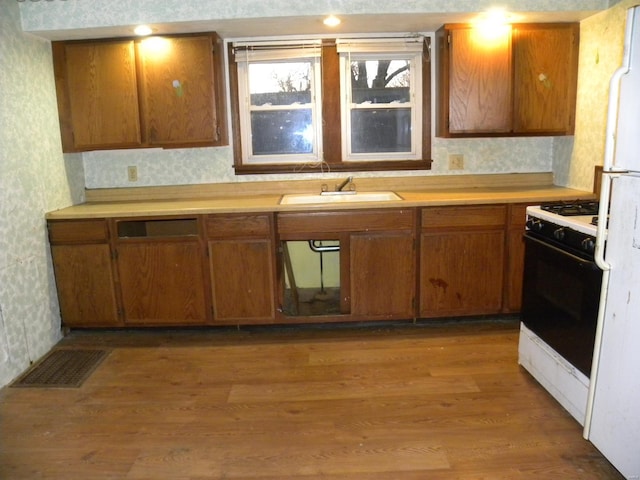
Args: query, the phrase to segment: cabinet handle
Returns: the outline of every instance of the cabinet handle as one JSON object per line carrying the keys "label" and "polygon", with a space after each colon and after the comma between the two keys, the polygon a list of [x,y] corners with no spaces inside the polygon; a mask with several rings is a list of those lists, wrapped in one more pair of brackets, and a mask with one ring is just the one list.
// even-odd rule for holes
{"label": "cabinet handle", "polygon": [[541,72],[538,76],[538,79],[542,84],[545,88],[549,89],[552,87],[552,83],[550,79],[548,78],[546,74],[542,73]]}

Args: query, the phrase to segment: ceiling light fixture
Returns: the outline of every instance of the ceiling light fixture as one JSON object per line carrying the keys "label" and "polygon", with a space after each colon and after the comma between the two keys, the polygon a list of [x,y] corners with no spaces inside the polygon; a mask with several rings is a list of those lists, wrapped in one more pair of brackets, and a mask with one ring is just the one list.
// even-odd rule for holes
{"label": "ceiling light fixture", "polygon": [[334,27],[340,24],[341,20],[337,17],[333,15],[330,15],[324,19],[323,22],[324,25],[330,27]]}
{"label": "ceiling light fixture", "polygon": [[140,25],[136,27],[135,26],[134,32],[136,35],[141,36],[147,36],[153,33],[153,32],[152,28],[147,25]]}

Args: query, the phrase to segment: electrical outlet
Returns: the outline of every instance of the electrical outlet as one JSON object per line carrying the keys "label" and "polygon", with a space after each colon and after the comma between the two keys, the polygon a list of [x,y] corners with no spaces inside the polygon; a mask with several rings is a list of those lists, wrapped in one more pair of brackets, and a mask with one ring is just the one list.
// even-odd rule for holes
{"label": "electrical outlet", "polygon": [[127,173],[128,181],[131,182],[135,182],[139,179],[138,178],[137,166],[128,166],[127,169]]}
{"label": "electrical outlet", "polygon": [[463,170],[464,168],[464,155],[460,154],[450,154],[448,158],[449,160],[449,170]]}

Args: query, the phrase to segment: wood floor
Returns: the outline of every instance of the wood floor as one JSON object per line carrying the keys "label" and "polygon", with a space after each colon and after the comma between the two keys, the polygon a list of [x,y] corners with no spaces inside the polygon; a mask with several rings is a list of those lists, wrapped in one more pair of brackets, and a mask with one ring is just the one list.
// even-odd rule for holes
{"label": "wood floor", "polygon": [[99,347],[111,352],[81,388],[69,389],[4,387],[0,392],[0,478],[8,480],[30,479],[149,479],[374,480],[505,479],[615,479],[622,478],[591,444],[581,438],[581,428],[517,363],[517,321],[511,320],[453,323],[285,328],[73,332],[60,343],[64,348]]}

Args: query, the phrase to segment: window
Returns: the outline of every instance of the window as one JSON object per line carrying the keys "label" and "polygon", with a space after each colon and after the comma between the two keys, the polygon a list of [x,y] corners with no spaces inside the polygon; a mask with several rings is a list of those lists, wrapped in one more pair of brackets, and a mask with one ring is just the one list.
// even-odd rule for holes
{"label": "window", "polygon": [[230,51],[230,72],[233,108],[234,150],[236,173],[268,173],[324,170],[348,171],[363,170],[398,170],[430,168],[430,72],[429,51],[422,51],[427,43],[423,37],[372,39],[362,39],[291,42],[233,42]]}
{"label": "window", "polygon": [[321,135],[319,116],[321,101],[320,90],[319,43],[293,45],[285,44],[253,45],[237,45],[244,50],[236,52],[238,67],[238,93],[240,105],[240,119],[242,159],[244,163],[289,163],[316,162],[320,159],[321,145]]}
{"label": "window", "polygon": [[421,86],[421,73],[422,39],[392,39],[384,42],[367,40],[338,42],[338,51],[340,55],[341,89],[343,93],[342,106],[343,161],[366,161],[403,159],[416,160],[421,158],[421,135],[414,133],[415,126],[421,126],[421,90],[415,86]]}

